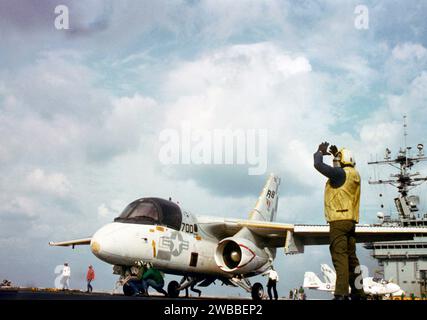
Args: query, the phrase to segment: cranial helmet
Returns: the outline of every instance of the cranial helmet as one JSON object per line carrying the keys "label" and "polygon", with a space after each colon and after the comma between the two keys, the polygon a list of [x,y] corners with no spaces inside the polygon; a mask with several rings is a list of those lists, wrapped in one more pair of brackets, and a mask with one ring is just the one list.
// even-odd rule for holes
{"label": "cranial helmet", "polygon": [[339,158],[339,161],[343,166],[348,165],[354,167],[356,163],[355,158],[352,151],[348,149],[344,148],[340,149],[337,155],[337,158]]}

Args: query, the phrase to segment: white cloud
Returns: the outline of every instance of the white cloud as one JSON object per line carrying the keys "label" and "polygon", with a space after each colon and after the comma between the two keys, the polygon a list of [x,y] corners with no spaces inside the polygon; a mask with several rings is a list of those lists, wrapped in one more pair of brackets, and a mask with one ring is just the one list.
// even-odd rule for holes
{"label": "white cloud", "polygon": [[[287,192],[293,192],[311,184],[309,177],[313,175],[312,154],[320,140],[330,135],[328,124],[334,121],[334,112],[326,84],[330,81],[328,77],[314,71],[308,59],[302,55],[292,54],[272,43],[263,42],[253,44],[228,46],[205,55],[196,60],[179,64],[169,73],[165,86],[165,93],[170,101],[165,107],[163,128],[178,128],[182,121],[188,121],[194,129],[268,129],[269,171],[286,174],[286,178],[294,187],[283,186]],[[219,169],[207,166],[198,168],[194,167],[183,168],[179,166],[171,171],[179,171],[182,178],[194,179],[206,187],[211,183],[212,191],[223,190],[213,177]],[[232,175],[227,174],[228,180],[241,181],[243,172],[237,168]],[[305,146],[297,150],[291,150],[295,143]],[[244,194],[245,186],[240,186],[239,190]]]}
{"label": "white cloud", "polygon": [[426,121],[427,119],[427,110],[426,106],[427,100],[427,71],[423,70],[409,83],[408,83],[403,93],[399,95],[395,94],[390,94],[387,96],[388,108],[388,112],[390,112],[392,116],[396,117],[400,117],[404,114],[407,113],[409,117],[417,122]]}
{"label": "white cloud", "polygon": [[8,161],[9,158],[10,160],[10,154],[9,152],[4,146],[0,145],[0,163]]}
{"label": "white cloud", "polygon": [[[208,0],[206,1],[200,1],[199,4],[188,10],[183,11],[184,14],[182,18],[187,18],[186,27],[191,30],[192,34],[203,35],[205,42],[208,38],[212,41],[226,39],[250,29],[254,25],[267,27],[272,25],[284,28],[288,25],[286,18],[289,4],[278,1],[256,1],[244,0],[232,1],[222,0],[218,1],[214,0]],[[203,23],[199,22],[203,19]],[[188,20],[192,21],[189,24]]]}
{"label": "white cloud", "polygon": [[[10,77],[4,89],[5,98],[3,102],[4,112],[0,116],[0,161],[11,164],[26,161],[29,154],[34,165],[44,162],[46,158],[56,158],[67,155],[61,158],[66,161],[81,161],[86,159],[105,162],[121,153],[137,149],[143,134],[152,131],[158,121],[159,112],[155,101],[139,94],[129,97],[111,97],[107,92],[96,85],[97,72],[83,65],[81,55],[72,51],[61,51],[57,52],[45,52],[34,65],[24,67]],[[22,143],[26,143],[26,149],[22,148]]]}
{"label": "white cloud", "polygon": [[110,215],[110,211],[105,204],[101,204],[98,208],[98,215],[103,218],[108,216]]}
{"label": "white cloud", "polygon": [[120,212],[124,209],[127,204],[124,201],[116,199],[111,201],[108,205],[104,203],[98,206],[97,210],[98,216],[101,220],[109,221],[114,218],[118,216]]}
{"label": "white cloud", "polygon": [[181,63],[168,74],[165,90],[167,94],[183,96],[190,94],[196,94],[205,93],[208,89],[212,90],[214,95],[216,89],[220,92],[221,89],[234,89],[235,86],[240,86],[239,90],[245,87],[250,90],[256,89],[258,93],[263,90],[268,90],[277,83],[295,75],[303,75],[310,72],[312,68],[308,60],[303,56],[291,55],[281,49],[272,43],[265,42],[243,45],[238,45],[228,46],[205,55],[196,60]]}
{"label": "white cloud", "polygon": [[312,68],[308,60],[304,57],[298,57],[294,59],[290,58],[289,56],[283,55],[278,57],[274,60],[275,64],[274,66],[280,71],[286,76],[289,76],[294,75],[300,73],[304,73],[312,71]]}
{"label": "white cloud", "polygon": [[156,127],[156,123],[159,121],[158,116],[159,111],[157,103],[153,98],[144,97],[139,94],[136,94],[132,97],[123,97],[117,98],[112,101],[113,107],[105,122],[105,133],[112,137],[113,141],[108,142],[117,145],[124,145],[137,146],[142,135],[150,132]]}
{"label": "white cloud", "polygon": [[419,43],[405,43],[396,45],[393,49],[388,51],[388,54],[385,58],[385,63],[381,68],[384,70],[383,81],[387,86],[387,91],[400,95],[402,92],[406,91],[408,87],[414,79],[420,76],[427,66],[427,49]]}
{"label": "white cloud", "polygon": [[71,190],[72,185],[64,173],[50,173],[52,174],[45,173],[41,168],[35,169],[27,175],[26,180],[27,185],[32,189],[39,192],[45,192],[49,194],[61,197],[67,196]]}
{"label": "white cloud", "polygon": [[40,206],[37,202],[30,198],[26,196],[16,195],[11,198],[4,197],[4,194],[1,198],[1,202],[0,213],[2,215],[6,215],[8,219],[14,220],[21,218],[36,218],[39,212]]}
{"label": "white cloud", "polygon": [[394,47],[392,51],[392,55],[395,59],[402,60],[407,60],[412,58],[421,59],[427,56],[427,50],[423,45],[416,43],[402,43],[404,44],[399,44]]}
{"label": "white cloud", "polygon": [[401,128],[401,123],[396,121],[390,122],[371,122],[363,126],[360,130],[360,138],[362,143],[369,146],[370,151],[381,150],[390,143],[396,140],[399,136],[399,132]]}

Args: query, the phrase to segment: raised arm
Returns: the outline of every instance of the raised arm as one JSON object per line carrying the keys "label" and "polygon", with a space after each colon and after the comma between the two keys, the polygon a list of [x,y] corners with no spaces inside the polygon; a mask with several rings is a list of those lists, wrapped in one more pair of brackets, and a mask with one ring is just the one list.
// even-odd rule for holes
{"label": "raised arm", "polygon": [[338,187],[344,184],[346,176],[345,171],[340,167],[333,167],[323,163],[323,155],[328,153],[326,152],[328,144],[325,142],[320,145],[318,151],[314,153],[313,158],[314,156],[314,167],[323,175],[330,179],[330,182],[333,187]]}

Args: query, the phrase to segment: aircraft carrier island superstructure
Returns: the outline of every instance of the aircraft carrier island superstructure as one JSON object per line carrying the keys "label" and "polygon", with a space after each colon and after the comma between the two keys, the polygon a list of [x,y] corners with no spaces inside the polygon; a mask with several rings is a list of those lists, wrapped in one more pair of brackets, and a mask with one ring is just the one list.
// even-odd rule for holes
{"label": "aircraft carrier island superstructure", "polygon": [[[400,149],[396,158],[392,159],[390,150],[386,149],[385,157],[383,161],[368,162],[368,164],[383,165],[391,165],[400,171],[396,174],[392,174],[388,180],[381,180],[369,181],[370,184],[389,184],[397,188],[398,194],[394,201],[397,212],[397,217],[379,212],[378,215],[379,221],[379,225],[401,227],[427,226],[427,213],[419,211],[420,198],[416,195],[410,195],[409,192],[414,188],[426,181],[427,177],[422,177],[418,172],[412,173],[411,169],[416,164],[427,159],[424,155],[424,148],[422,144],[417,144],[418,150],[416,156],[411,156],[411,147],[405,147]],[[388,280],[391,279],[400,286],[408,296],[413,294],[418,297],[426,294],[427,270],[427,238],[420,235],[415,235],[414,239],[409,241],[384,242],[370,243],[365,244],[365,248],[372,250],[372,256],[377,259],[384,272],[384,278]],[[406,144],[406,121],[404,126],[405,146]]]}

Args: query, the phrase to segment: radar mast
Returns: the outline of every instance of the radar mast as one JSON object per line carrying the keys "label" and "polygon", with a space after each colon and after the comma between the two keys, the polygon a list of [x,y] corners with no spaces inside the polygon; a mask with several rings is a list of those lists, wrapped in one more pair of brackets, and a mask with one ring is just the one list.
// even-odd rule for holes
{"label": "radar mast", "polygon": [[369,180],[369,184],[388,184],[397,188],[399,195],[398,197],[394,199],[399,216],[399,225],[407,225],[410,220],[417,219],[416,214],[418,211],[419,197],[414,195],[408,195],[409,191],[427,181],[427,177],[421,176],[419,172],[412,173],[412,167],[420,162],[427,160],[427,158],[424,154],[424,146],[420,142],[417,146],[418,153],[412,157],[411,152],[412,148],[407,146],[407,126],[406,115],[403,115],[404,148],[400,148],[395,158],[392,158],[390,149],[386,147],[384,159],[385,160],[379,161],[368,162],[368,165],[390,165],[399,171],[395,174],[391,174],[389,179],[385,180]]}

